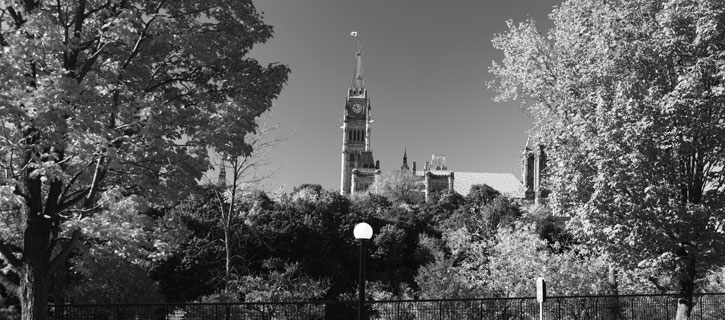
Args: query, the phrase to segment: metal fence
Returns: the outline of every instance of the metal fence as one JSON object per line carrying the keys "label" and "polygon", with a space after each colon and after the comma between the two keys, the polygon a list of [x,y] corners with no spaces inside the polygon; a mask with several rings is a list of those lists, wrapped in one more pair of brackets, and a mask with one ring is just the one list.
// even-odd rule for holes
{"label": "metal fence", "polygon": [[[212,304],[204,303],[149,305],[59,305],[50,307],[48,319],[55,320],[324,320],[353,320],[357,318],[356,301],[346,302],[291,302],[269,303]],[[460,320],[478,319],[489,320],[539,320],[539,305],[533,297],[529,298],[438,300],[374,301],[366,303],[367,318],[371,320]],[[673,295],[630,295],[622,296],[550,297],[544,305],[544,320],[597,320],[674,319],[677,307],[677,297]],[[725,320],[725,294],[696,295],[691,320]]]}

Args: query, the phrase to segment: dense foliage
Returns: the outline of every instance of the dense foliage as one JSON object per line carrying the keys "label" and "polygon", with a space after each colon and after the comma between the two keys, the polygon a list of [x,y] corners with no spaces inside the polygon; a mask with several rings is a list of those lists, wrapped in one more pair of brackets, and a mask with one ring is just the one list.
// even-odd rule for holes
{"label": "dense foliage", "polygon": [[185,223],[192,234],[177,252],[155,266],[152,275],[169,301],[287,301],[298,299],[346,300],[354,298],[357,286],[358,250],[351,233],[355,224],[364,220],[373,226],[375,234],[370,244],[367,275],[370,297],[377,299],[412,298],[453,298],[531,296],[531,283],[540,275],[549,278],[555,294],[607,294],[607,264],[604,256],[571,242],[561,221],[528,214],[517,202],[500,195],[488,186],[475,186],[467,196],[450,193],[439,194],[434,201],[411,204],[392,193],[393,202],[385,194],[371,193],[347,198],[316,185],[302,185],[273,199],[262,192],[240,201],[232,220],[233,281],[224,283],[224,247],[222,227],[214,217],[218,212],[214,195],[216,186],[207,186],[206,196],[190,198],[174,209],[172,214]]}
{"label": "dense foliage", "polygon": [[534,131],[547,150],[553,207],[557,214],[572,216],[580,235],[605,250],[623,269],[636,269],[651,276],[662,289],[680,293],[678,319],[688,319],[693,305],[692,294],[707,270],[725,262],[722,222],[725,218],[725,144],[725,72],[725,3],[718,0],[627,0],[617,1],[567,0],[551,13],[554,27],[545,35],[539,34],[533,21],[516,24],[509,22],[509,30],[495,37],[492,44],[504,54],[503,60],[490,68],[497,78],[492,84],[501,99],[520,99],[535,121]]}
{"label": "dense foliage", "polygon": [[3,285],[20,299],[23,319],[46,319],[49,282],[56,273],[61,272],[73,250],[84,237],[84,230],[73,225],[97,214],[102,194],[112,189],[124,194],[139,196],[158,205],[168,205],[191,190],[203,173],[209,169],[208,149],[235,156],[252,152],[244,137],[255,130],[255,118],[268,109],[286,81],[290,69],[277,63],[265,67],[247,56],[253,45],[264,42],[272,36],[272,27],[264,23],[250,1],[196,1],[76,0],[0,2],[0,150],[0,200],[4,233],[0,241],[0,253],[8,270],[0,275]]}

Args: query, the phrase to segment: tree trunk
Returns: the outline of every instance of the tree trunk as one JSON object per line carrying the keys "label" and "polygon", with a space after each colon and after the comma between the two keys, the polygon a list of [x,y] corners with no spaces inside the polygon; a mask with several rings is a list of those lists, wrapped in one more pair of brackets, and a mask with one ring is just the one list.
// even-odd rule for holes
{"label": "tree trunk", "polygon": [[229,292],[229,286],[231,278],[231,255],[230,236],[230,232],[228,224],[224,229],[225,254],[225,292]]}
{"label": "tree trunk", "polygon": [[20,275],[20,286],[19,295],[22,313],[22,320],[43,320],[47,319],[48,300],[48,278],[47,274],[50,227],[49,221],[39,216],[37,213],[31,212],[27,218],[28,219],[24,235],[24,252]]}
{"label": "tree trunk", "polygon": [[676,320],[690,320],[691,312],[694,305],[693,292],[694,294],[694,281],[696,274],[695,268],[696,262],[693,248],[689,248],[684,256],[681,256],[680,261],[678,261],[678,268],[680,287],[678,298],[678,302]]}
{"label": "tree trunk", "polygon": [[65,304],[64,296],[63,291],[66,285],[66,277],[67,267],[65,259],[64,259],[53,274],[53,279],[52,284],[53,290],[52,294],[53,298],[53,305],[61,305]]}

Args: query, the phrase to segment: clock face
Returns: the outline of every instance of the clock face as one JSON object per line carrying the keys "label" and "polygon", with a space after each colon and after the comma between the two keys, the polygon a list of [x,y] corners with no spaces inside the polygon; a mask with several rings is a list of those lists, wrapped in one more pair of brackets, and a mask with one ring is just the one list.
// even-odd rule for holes
{"label": "clock face", "polygon": [[361,113],[363,110],[363,108],[361,104],[360,103],[356,103],[354,104],[353,104],[352,108],[355,113]]}

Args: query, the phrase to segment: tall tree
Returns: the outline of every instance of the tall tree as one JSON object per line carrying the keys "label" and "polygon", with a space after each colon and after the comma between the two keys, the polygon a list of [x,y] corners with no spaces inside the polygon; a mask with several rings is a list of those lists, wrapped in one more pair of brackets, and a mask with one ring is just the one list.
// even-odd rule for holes
{"label": "tall tree", "polygon": [[689,319],[696,282],[708,268],[724,263],[722,222],[725,217],[725,176],[722,171],[725,166],[725,72],[725,2],[714,0],[622,0],[618,1],[573,0],[565,2],[550,15],[554,25],[546,37],[538,33],[533,21],[509,25],[508,31],[495,37],[492,44],[504,54],[503,60],[490,68],[496,79],[492,84],[500,99],[521,99],[535,120],[535,132],[547,148],[554,211],[573,215],[579,231],[606,249],[613,258],[629,268],[666,269],[676,281],[679,295],[677,320]]}
{"label": "tall tree", "polygon": [[243,137],[256,129],[254,119],[268,109],[286,81],[289,70],[286,66],[274,64],[265,67],[246,57],[254,44],[264,42],[272,36],[272,27],[265,24],[250,1],[194,1],[74,0],[46,1],[12,1],[0,5],[0,82],[1,164],[5,174],[2,180],[2,203],[21,201],[22,240],[0,239],[0,253],[20,279],[19,287],[13,289],[20,297],[23,320],[46,318],[48,278],[73,249],[80,231],[63,238],[62,222],[72,216],[93,215],[98,194],[108,186],[117,185],[130,192],[161,202],[172,200],[185,192],[209,167],[207,149],[229,154],[252,152]]}
{"label": "tall tree", "polygon": [[255,207],[254,195],[258,192],[259,185],[274,173],[266,168],[270,163],[269,152],[286,138],[274,135],[275,131],[279,128],[279,123],[272,123],[272,115],[271,111],[258,118],[257,132],[245,136],[246,145],[252,148],[253,152],[246,152],[242,149],[238,150],[231,150],[232,153],[226,153],[222,155],[221,166],[225,166],[228,160],[231,171],[231,179],[225,176],[219,179],[224,179],[221,188],[212,190],[223,191],[217,193],[217,199],[219,203],[219,213],[217,217],[224,234],[225,260],[225,282],[228,288],[232,275],[232,251],[231,246],[232,223],[234,219],[250,213]]}

